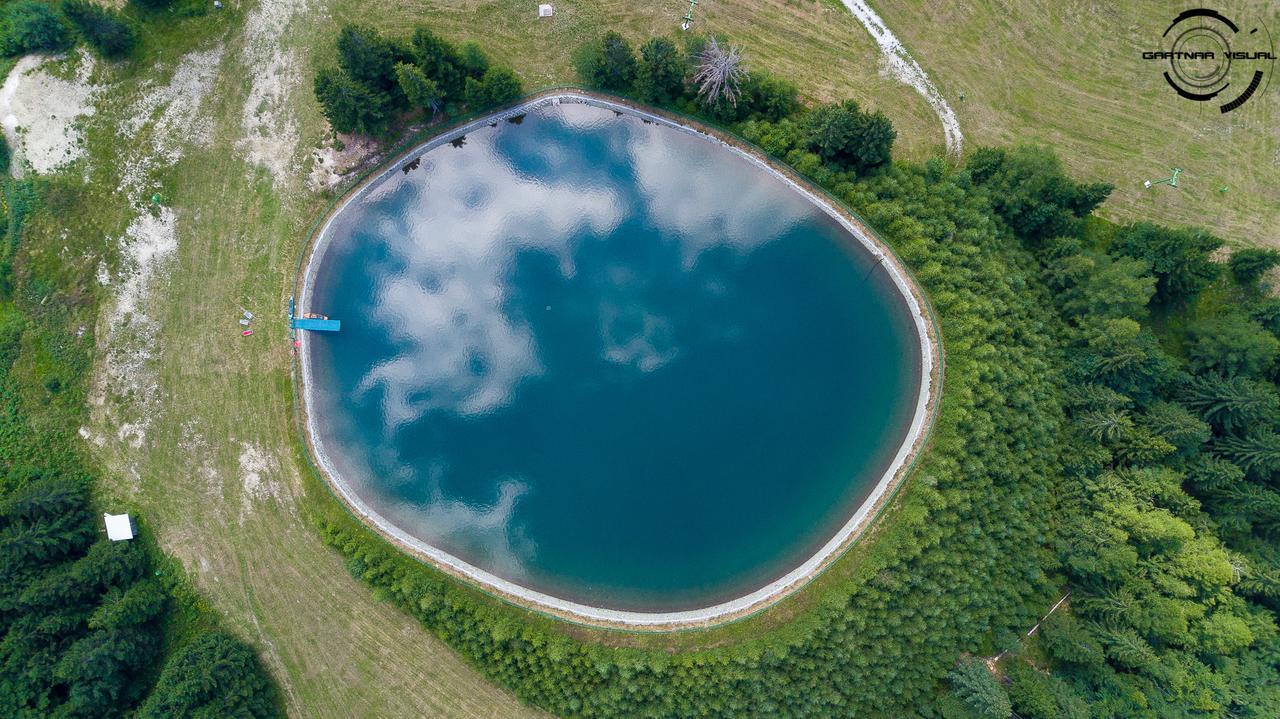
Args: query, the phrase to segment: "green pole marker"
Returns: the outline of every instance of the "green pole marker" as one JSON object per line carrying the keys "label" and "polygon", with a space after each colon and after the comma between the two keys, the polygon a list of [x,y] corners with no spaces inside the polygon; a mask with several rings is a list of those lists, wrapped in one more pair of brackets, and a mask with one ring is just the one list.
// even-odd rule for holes
{"label": "green pole marker", "polygon": [[681,26],[682,30],[688,30],[694,21],[693,11],[697,4],[697,0],[690,0],[690,4],[689,9],[685,16],[682,19],[682,24]]}

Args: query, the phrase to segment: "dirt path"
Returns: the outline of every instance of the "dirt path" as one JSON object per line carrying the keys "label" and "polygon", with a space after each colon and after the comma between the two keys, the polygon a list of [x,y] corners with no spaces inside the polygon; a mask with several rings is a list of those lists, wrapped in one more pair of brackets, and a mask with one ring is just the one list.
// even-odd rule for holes
{"label": "dirt path", "polygon": [[941,122],[948,154],[958,158],[961,152],[963,137],[954,111],[921,67],[866,0],[841,0],[843,4],[869,32],[880,48],[889,73],[899,81],[912,87],[921,95],[935,112]]}

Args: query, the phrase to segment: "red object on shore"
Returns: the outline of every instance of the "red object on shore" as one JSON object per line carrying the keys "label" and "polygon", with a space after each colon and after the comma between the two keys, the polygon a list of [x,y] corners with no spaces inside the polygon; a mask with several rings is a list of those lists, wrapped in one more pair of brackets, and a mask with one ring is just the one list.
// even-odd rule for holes
{"label": "red object on shore", "polygon": [[245,337],[249,336],[253,334],[253,330],[249,329],[242,331],[242,336],[246,336]]}

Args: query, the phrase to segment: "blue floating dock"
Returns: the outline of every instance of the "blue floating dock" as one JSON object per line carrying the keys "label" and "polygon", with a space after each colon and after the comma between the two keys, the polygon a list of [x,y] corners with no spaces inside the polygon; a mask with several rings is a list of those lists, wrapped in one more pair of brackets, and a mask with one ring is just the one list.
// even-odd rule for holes
{"label": "blue floating dock", "polygon": [[291,329],[314,331],[335,332],[340,331],[341,324],[339,320],[311,318],[295,318],[291,320]]}
{"label": "blue floating dock", "polygon": [[295,317],[295,301],[291,295],[289,303],[288,318],[291,331],[301,330],[331,332],[339,332],[341,326],[340,321],[319,317]]}

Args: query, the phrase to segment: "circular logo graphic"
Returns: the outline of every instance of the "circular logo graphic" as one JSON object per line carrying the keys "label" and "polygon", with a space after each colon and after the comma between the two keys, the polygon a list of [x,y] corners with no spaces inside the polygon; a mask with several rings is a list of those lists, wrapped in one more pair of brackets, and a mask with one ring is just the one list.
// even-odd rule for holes
{"label": "circular logo graphic", "polygon": [[1143,59],[1167,63],[1163,76],[1171,88],[1184,99],[1199,102],[1217,102],[1221,113],[1233,111],[1267,89],[1276,59],[1272,38],[1268,28],[1260,20],[1240,24],[1216,10],[1200,8],[1185,11],[1174,18],[1162,35],[1160,50],[1143,52]]}

